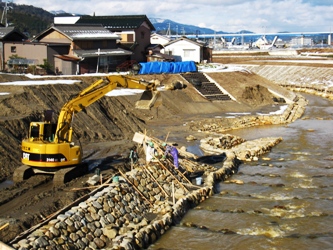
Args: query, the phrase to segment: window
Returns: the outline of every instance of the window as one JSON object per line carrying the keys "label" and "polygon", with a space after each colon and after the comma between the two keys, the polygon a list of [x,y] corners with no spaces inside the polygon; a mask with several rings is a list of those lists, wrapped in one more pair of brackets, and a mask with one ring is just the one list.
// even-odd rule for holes
{"label": "window", "polygon": [[134,42],[134,35],[132,34],[127,34],[127,42]]}
{"label": "window", "polygon": [[11,53],[16,53],[16,46],[11,46]]}
{"label": "window", "polygon": [[184,52],[184,56],[185,58],[193,56],[195,51],[194,49],[185,49],[183,50]]}
{"label": "window", "polygon": [[145,35],[145,32],[141,32],[141,39],[144,39]]}

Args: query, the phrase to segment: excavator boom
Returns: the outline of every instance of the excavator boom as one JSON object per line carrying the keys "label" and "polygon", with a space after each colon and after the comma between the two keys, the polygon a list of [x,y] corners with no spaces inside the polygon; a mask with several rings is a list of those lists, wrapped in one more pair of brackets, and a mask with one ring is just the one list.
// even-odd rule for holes
{"label": "excavator boom", "polygon": [[80,146],[76,145],[72,142],[72,125],[75,114],[83,110],[100,99],[108,93],[118,87],[133,89],[139,89],[151,92],[151,98],[147,104],[141,106],[151,107],[156,100],[159,93],[156,89],[155,83],[140,80],[122,75],[110,75],[103,79],[97,80],[91,85],[83,90],[64,104],[59,113],[57,124],[51,123],[50,120],[42,122],[30,122],[29,138],[22,140],[22,160],[23,166],[14,172],[14,181],[21,181],[26,178],[35,173],[48,173],[52,174],[61,173],[56,179],[61,180],[63,176],[67,175],[65,168],[70,167],[72,172],[78,166],[82,164],[82,150]]}

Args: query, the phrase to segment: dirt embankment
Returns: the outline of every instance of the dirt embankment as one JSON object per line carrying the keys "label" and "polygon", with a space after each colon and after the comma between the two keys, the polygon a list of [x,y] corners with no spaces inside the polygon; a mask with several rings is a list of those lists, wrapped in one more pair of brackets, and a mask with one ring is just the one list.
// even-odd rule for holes
{"label": "dirt embankment", "polygon": [[[118,167],[124,167],[123,163],[119,163],[120,154],[126,155],[133,144],[132,140],[134,132],[147,130],[148,134],[155,136],[166,135],[168,131],[174,130],[180,133],[191,133],[176,125],[191,120],[198,121],[202,118],[229,112],[241,112],[258,110],[274,103],[273,96],[267,89],[275,87],[275,91],[286,92],[281,88],[275,86],[265,79],[257,75],[244,72],[230,72],[226,73],[208,73],[211,77],[238,101],[223,101],[211,102],[202,97],[191,84],[187,82],[179,75],[148,75],[139,77],[148,80],[159,79],[163,85],[175,81],[181,81],[186,84],[186,88],[180,90],[162,91],[162,105],[155,107],[150,110],[141,110],[135,109],[135,103],[141,96],[105,97],[88,107],[85,112],[78,113],[74,119],[75,143],[81,142],[87,161],[96,162],[101,169],[109,169],[111,174],[116,172]],[[62,106],[72,97],[100,77],[72,77],[82,82],[70,85],[63,84],[53,85],[17,86],[1,86],[2,91],[10,94],[0,96],[0,168],[0,181],[9,180],[16,167],[21,166],[20,159],[21,155],[20,146],[21,141],[27,134],[30,121],[39,121],[43,119],[44,110],[54,110],[56,119]],[[89,192],[89,189],[79,189],[74,192],[73,187],[82,188],[85,184],[87,176],[73,180],[62,187],[53,187],[49,177],[41,176],[34,176],[31,180],[0,190],[0,226],[9,222],[9,226],[0,231],[0,241],[8,242],[20,233],[71,202],[75,199]],[[24,76],[13,76],[1,75],[0,82],[10,81],[25,80]]]}
{"label": "dirt embankment", "polygon": [[[273,84],[266,79],[254,74],[241,72],[228,72],[224,73],[208,73],[211,77],[236,99],[236,101],[223,101],[211,102],[202,97],[191,84],[187,82],[179,75],[148,75],[139,77],[148,80],[160,79],[161,84],[167,84],[173,81],[183,81],[187,87],[181,90],[162,91],[162,105],[155,107],[150,110],[135,109],[134,104],[141,96],[104,97],[90,106],[86,110],[75,115],[73,123],[76,141],[80,141],[84,145],[97,142],[131,140],[135,131],[143,131],[149,122],[170,123],[188,119],[199,119],[203,116],[209,116],[223,112],[243,112],[261,108],[274,103],[273,94],[268,91],[268,87],[287,96],[287,91]],[[12,174],[14,169],[20,164],[20,142],[27,134],[30,121],[42,121],[45,110],[55,110],[54,119],[56,119],[62,106],[73,96],[99,78],[89,77],[74,77],[71,79],[79,79],[81,83],[71,84],[17,86],[2,86],[2,91],[10,94],[1,96],[0,109],[0,163],[1,169],[0,180],[7,178]],[[16,76],[12,76],[14,81],[18,80]],[[19,77],[20,80],[25,77]],[[7,76],[7,80],[11,79]]]}

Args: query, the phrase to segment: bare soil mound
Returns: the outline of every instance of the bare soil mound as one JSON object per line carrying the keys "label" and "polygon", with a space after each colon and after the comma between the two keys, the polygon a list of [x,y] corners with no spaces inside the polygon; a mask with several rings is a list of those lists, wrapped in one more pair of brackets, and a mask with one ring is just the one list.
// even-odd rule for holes
{"label": "bare soil mound", "polygon": [[[146,128],[151,136],[165,136],[168,130],[178,133],[188,133],[179,124],[190,120],[199,122],[201,118],[211,116],[225,112],[242,112],[261,108],[274,103],[273,99],[274,95],[267,88],[273,88],[281,93],[286,94],[285,90],[254,74],[239,72],[230,72],[228,73],[209,73],[208,75],[237,100],[235,101],[222,101],[210,102],[200,95],[193,85],[189,83],[180,75],[143,75],[137,77],[149,80],[160,80],[163,85],[176,81],[182,81],[187,87],[183,89],[162,91],[162,104],[149,110],[141,110],[135,109],[135,102],[140,99],[140,96],[105,97],[88,107],[85,112],[78,113],[74,118],[75,144],[81,143],[86,160],[113,174],[120,168],[125,167],[122,156],[126,156],[133,144],[132,139],[136,131],[144,132]],[[100,78],[82,76],[69,78],[81,81],[75,84],[69,84],[20,86],[2,86],[2,91],[10,94],[0,96],[0,169],[0,181],[10,180],[15,169],[20,165],[21,152],[20,147],[21,141],[27,134],[30,121],[39,121],[43,119],[44,110],[54,110],[56,119],[62,106],[74,95]],[[90,189],[81,189],[74,191],[74,187],[83,188],[89,175],[74,180],[61,187],[54,188],[48,177],[35,176],[31,180],[0,189],[0,226],[8,222],[9,226],[0,231],[0,241],[8,242],[21,232],[32,226],[62,207],[68,204],[78,197],[88,193]],[[26,80],[25,76],[5,75],[0,75],[0,82]]]}

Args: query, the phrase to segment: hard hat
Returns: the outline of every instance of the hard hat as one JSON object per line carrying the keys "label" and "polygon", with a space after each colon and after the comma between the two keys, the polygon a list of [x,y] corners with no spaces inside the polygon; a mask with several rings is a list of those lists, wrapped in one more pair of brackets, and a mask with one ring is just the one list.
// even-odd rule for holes
{"label": "hard hat", "polygon": [[154,143],[152,142],[150,142],[148,143],[150,147],[154,147]]}
{"label": "hard hat", "polygon": [[162,144],[162,147],[168,146],[167,145],[164,141]]}

